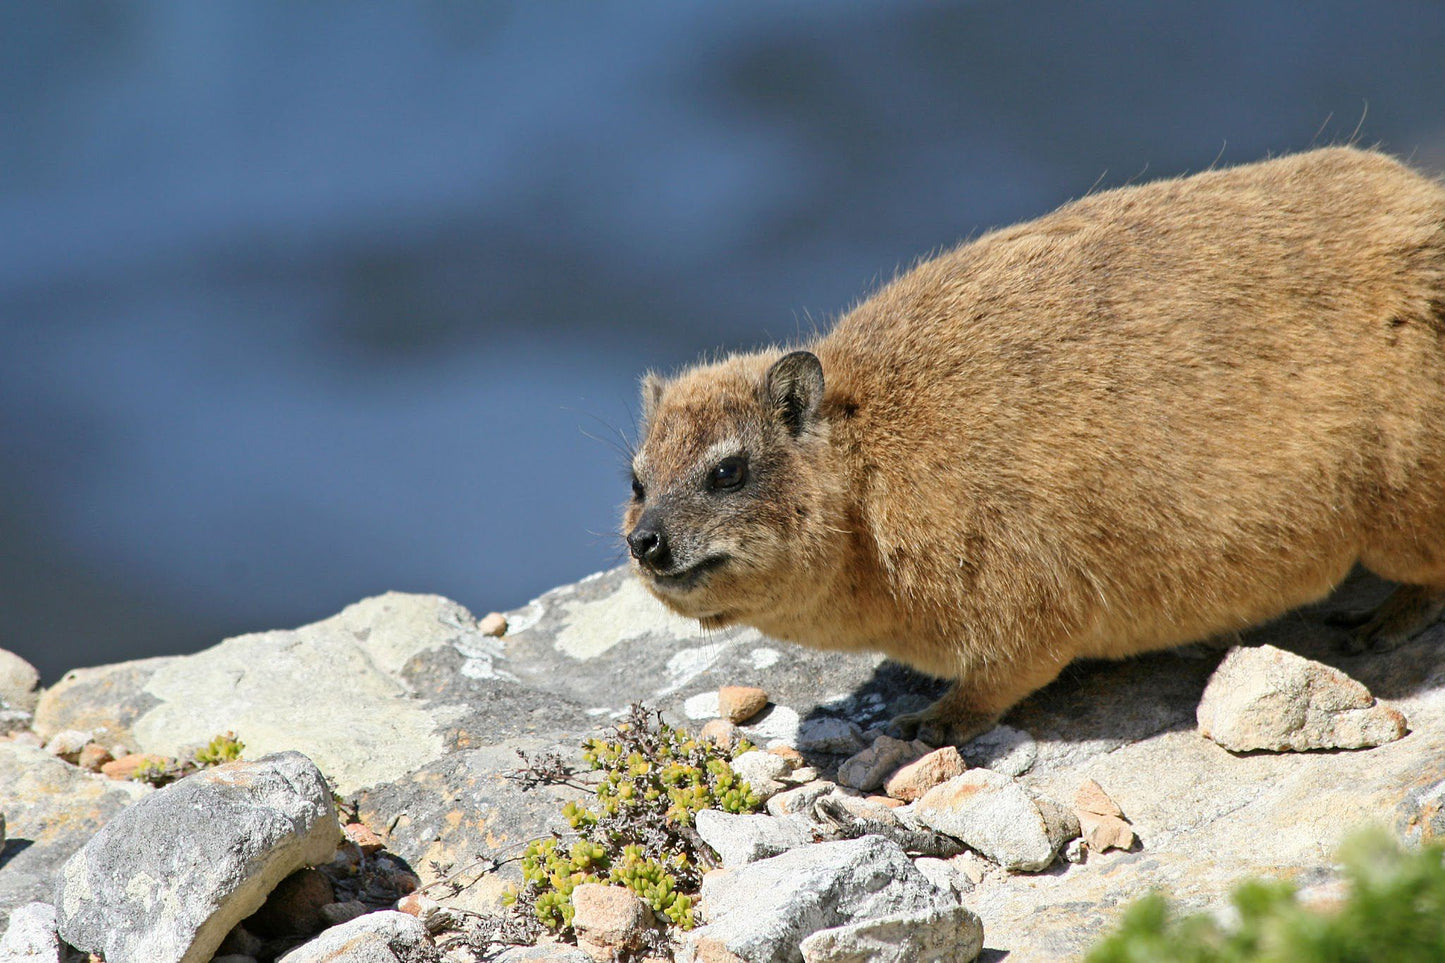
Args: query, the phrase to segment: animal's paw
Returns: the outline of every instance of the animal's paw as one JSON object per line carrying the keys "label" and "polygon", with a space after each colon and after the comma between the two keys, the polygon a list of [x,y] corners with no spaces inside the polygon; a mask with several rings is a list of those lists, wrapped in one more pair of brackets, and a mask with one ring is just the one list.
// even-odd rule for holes
{"label": "animal's paw", "polygon": [[993,727],[997,719],[973,713],[953,714],[936,704],[921,711],[901,714],[893,718],[885,728],[885,732],[892,737],[909,741],[918,740],[935,747],[951,745],[961,746]]}
{"label": "animal's paw", "polygon": [[1438,621],[1445,612],[1445,591],[1418,586],[1401,586],[1375,609],[1334,614],[1325,620],[1332,626],[1349,630],[1349,634],[1341,646],[1349,654],[1390,651],[1406,643]]}

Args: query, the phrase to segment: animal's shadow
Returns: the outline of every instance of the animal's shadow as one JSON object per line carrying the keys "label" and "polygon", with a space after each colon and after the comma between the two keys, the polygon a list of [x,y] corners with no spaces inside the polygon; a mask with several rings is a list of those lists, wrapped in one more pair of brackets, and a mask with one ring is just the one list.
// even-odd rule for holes
{"label": "animal's shadow", "polygon": [[[1328,598],[1232,637],[1142,655],[1119,661],[1079,660],[1067,667],[1059,678],[1012,709],[1002,721],[1041,739],[1076,742],[1094,740],[1121,744],[1141,740],[1162,732],[1195,728],[1195,711],[1207,681],[1230,645],[1271,645],[1335,667],[1364,684],[1378,698],[1399,699],[1441,682],[1445,669],[1445,622],[1436,624],[1409,642],[1390,652],[1351,654],[1346,651],[1349,632],[1326,622],[1331,615],[1371,608],[1387,597],[1394,586],[1358,569]],[[888,714],[915,709],[943,692],[947,684],[885,661],[852,696],[852,704],[865,705],[881,696],[889,701]],[[816,709],[808,718],[834,714]]]}

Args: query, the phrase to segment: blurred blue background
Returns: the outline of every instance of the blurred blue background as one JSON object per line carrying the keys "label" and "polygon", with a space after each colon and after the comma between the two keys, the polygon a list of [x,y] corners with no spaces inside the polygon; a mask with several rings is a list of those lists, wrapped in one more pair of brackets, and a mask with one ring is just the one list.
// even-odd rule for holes
{"label": "blurred blue background", "polygon": [[1090,190],[1359,137],[1437,171],[1445,167],[1445,8],[1438,3],[870,2],[303,4],[299,3],[8,3],[0,11],[0,642],[55,676],[68,667],[199,648],[239,632],[300,624],[387,588],[444,593],[483,613],[620,561],[615,512],[628,491],[615,433],[631,433],[635,378],[647,367],[672,368],[707,350],[785,339],[824,323],[913,258],[990,227],[1031,217]]}

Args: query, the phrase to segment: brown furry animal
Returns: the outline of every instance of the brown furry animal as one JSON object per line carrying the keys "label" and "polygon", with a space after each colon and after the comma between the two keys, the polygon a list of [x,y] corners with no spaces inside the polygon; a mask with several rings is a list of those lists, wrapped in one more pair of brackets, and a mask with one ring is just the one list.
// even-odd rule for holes
{"label": "brown furry animal", "polygon": [[1445,188],[1378,152],[1334,148],[1088,196],[1036,221],[996,231],[912,269],[853,310],[804,350],[744,353],[644,384],[644,428],[625,525],[637,575],[664,604],[711,627],[745,622],[776,638],[836,649],[876,649],[956,684],[928,710],[896,721],[932,740],[970,738],[1077,657],[1124,657],[1250,626],[1327,595],[1357,562],[1403,586],[1361,629],[1366,644],[1393,647],[1438,618],[1445,604]]}

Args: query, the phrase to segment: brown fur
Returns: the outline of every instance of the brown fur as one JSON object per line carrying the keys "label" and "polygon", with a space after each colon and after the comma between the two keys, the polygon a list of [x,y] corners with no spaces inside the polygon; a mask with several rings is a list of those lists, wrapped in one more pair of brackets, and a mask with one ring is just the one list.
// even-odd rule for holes
{"label": "brown fur", "polygon": [[[662,566],[635,563],[643,582],[672,609],[713,626],[744,622],[778,638],[836,649],[877,649],[957,684],[932,710],[903,721],[960,739],[985,727],[1076,657],[1123,657],[1253,625],[1328,594],[1357,562],[1408,587],[1373,625],[1380,642],[1397,641],[1439,614],[1445,595],[1445,189],[1383,154],[1334,148],[1088,196],[1038,220],[994,232],[912,269],[842,318],[832,332],[804,346],[821,362],[823,384],[810,383],[805,357],[772,371],[781,349],[741,354],[644,385],[645,435],[633,467],[645,494],[626,508],[626,531],[636,536],[640,520],[666,540]],[[732,451],[747,459],[746,483],[734,490],[709,490],[707,472]],[[656,577],[715,559],[684,580]]]}

